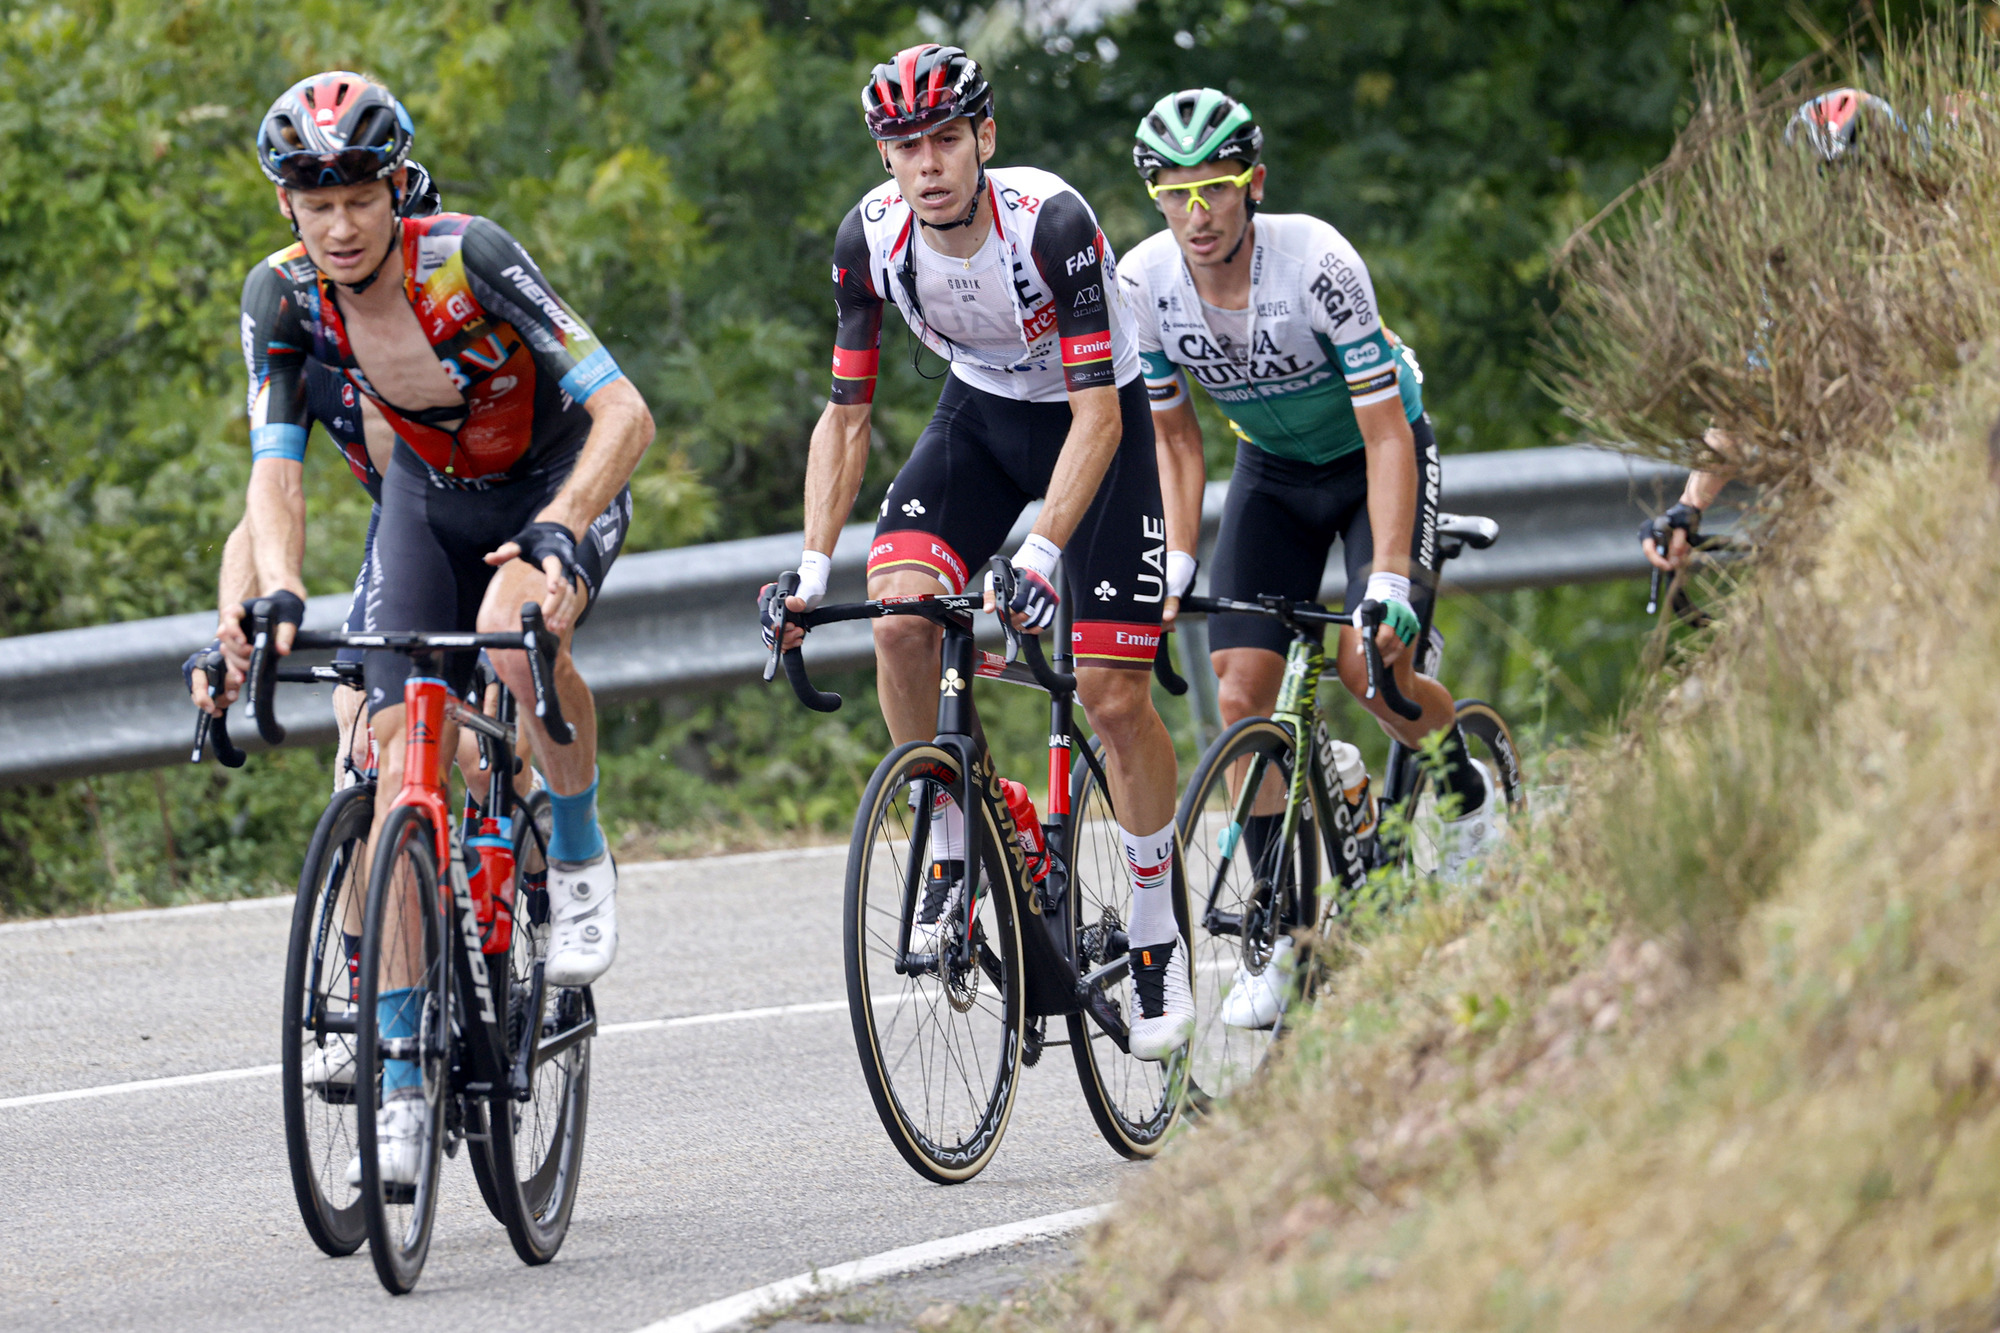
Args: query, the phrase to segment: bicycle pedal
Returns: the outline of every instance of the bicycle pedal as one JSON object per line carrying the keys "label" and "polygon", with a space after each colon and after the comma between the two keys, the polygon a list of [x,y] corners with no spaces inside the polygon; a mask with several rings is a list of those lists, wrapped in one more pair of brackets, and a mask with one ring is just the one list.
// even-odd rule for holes
{"label": "bicycle pedal", "polygon": [[412,1184],[384,1183],[381,1188],[382,1197],[385,1204],[400,1206],[409,1206],[414,1204],[416,1196],[416,1187]]}
{"label": "bicycle pedal", "polygon": [[331,1084],[315,1085],[314,1090],[327,1105],[351,1105],[355,1103],[354,1084]]}

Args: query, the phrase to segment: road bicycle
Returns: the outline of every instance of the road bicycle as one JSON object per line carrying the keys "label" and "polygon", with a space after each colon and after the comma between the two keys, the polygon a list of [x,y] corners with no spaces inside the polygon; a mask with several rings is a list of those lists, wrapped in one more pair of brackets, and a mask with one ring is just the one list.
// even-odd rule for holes
{"label": "road bicycle", "polygon": [[[1281,960],[1277,942],[1287,934],[1300,942],[1291,988],[1309,994],[1317,973],[1310,946],[1352,910],[1375,870],[1399,866],[1427,872],[1437,867],[1438,803],[1420,753],[1393,741],[1373,800],[1348,798],[1336,771],[1336,742],[1316,697],[1328,664],[1323,640],[1328,627],[1351,623],[1346,612],[1267,595],[1250,602],[1191,595],[1181,600],[1179,615],[1226,613],[1275,617],[1292,635],[1274,715],[1240,719],[1208,746],[1182,796],[1176,817],[1197,925],[1191,940],[1195,973],[1214,979],[1198,1002],[1187,1093],[1196,1109],[1239,1086],[1258,1068],[1284,1025],[1282,1013],[1269,1029],[1233,1028],[1220,1020],[1227,981],[1240,973],[1258,977]],[[1491,704],[1461,698],[1455,711],[1469,748],[1493,776],[1510,820],[1525,813],[1525,783],[1508,723]],[[1398,715],[1415,720],[1422,709],[1400,693],[1374,642],[1380,604],[1365,603],[1375,617],[1361,635],[1369,685]],[[1438,515],[1440,566],[1468,548],[1485,549],[1496,539],[1499,527],[1488,518]],[[1419,673],[1436,676],[1443,650],[1426,608],[1417,637]]]}
{"label": "road bicycle", "polygon": [[[785,613],[797,576],[787,573],[774,586],[774,643],[782,644],[785,629],[904,615],[925,619],[942,630],[937,736],[894,748],[873,771],[857,811],[846,869],[843,943],[850,1016],[864,1078],[889,1139],[915,1171],[944,1185],[972,1179],[991,1162],[1007,1127],[1024,1066],[1034,1066],[1049,1047],[1068,1045],[1093,1120],[1112,1149],[1131,1159],[1156,1154],[1178,1111],[1184,1052],[1157,1063],[1131,1057],[1127,1037],[1135,1005],[1125,924],[1130,918],[1131,884],[1102,757],[1076,725],[1067,596],[1053,632],[1058,649],[1052,667],[1036,636],[1022,633],[1001,615],[1007,655],[980,650],[972,633],[982,598],[974,594],[894,598]],[[1039,845],[1011,808],[974,713],[970,691],[977,678],[1037,687],[1049,695],[1048,785]],[[931,844],[933,813],[964,815],[963,876],[955,892],[936,882],[944,859]],[[842,700],[811,685],[801,649],[773,650],[767,681],[781,659],[788,681],[806,707],[830,713]],[[992,565],[1000,607],[1012,602],[1014,570],[998,556]],[[1175,910],[1185,938],[1188,918],[1185,880],[1173,878]],[[918,926],[926,896],[944,899],[934,927]],[[1064,1037],[1050,1036],[1051,1020],[1061,1020]]]}
{"label": "road bicycle", "polygon": [[[294,650],[356,647],[408,652],[418,668],[405,686],[407,742],[404,784],[372,849],[367,843],[378,792],[371,780],[338,791],[319,821],[302,872],[287,970],[283,1045],[288,1146],[295,1191],[309,1234],[328,1254],[351,1254],[365,1237],[382,1285],[397,1295],[414,1289],[429,1251],[442,1158],[465,1144],[482,1196],[525,1263],[548,1263],[566,1236],[582,1167],[595,1008],[590,988],[548,987],[543,974],[549,931],[546,873],[549,814],[546,794],[518,795],[514,700],[504,687],[482,693],[493,701],[491,716],[453,698],[439,675],[446,652],[527,650],[537,714],[558,744],[574,737],[552,686],[558,641],[530,602],[519,634],[299,632]],[[385,1062],[406,1059],[417,1065],[427,1126],[415,1185],[384,1182],[377,1161],[377,1118]],[[245,699],[267,744],[281,744],[286,733],[273,714],[276,685],[292,681],[353,683],[358,667],[280,667],[270,644],[269,606],[250,607],[253,653]],[[440,764],[440,744],[447,719],[475,732],[490,783],[483,807],[468,799],[454,821]],[[352,1043],[353,1081],[305,1082],[306,1061],[329,1043]],[[196,759],[207,744],[224,764],[240,765],[244,755],[228,739],[226,713],[197,720]],[[382,992],[404,992],[395,1010],[411,1031],[383,1031]],[[360,898],[359,955],[350,958],[339,937]],[[359,1190],[346,1185],[346,1162],[357,1153],[362,1166]],[[210,668],[211,693],[219,683],[219,666]]]}

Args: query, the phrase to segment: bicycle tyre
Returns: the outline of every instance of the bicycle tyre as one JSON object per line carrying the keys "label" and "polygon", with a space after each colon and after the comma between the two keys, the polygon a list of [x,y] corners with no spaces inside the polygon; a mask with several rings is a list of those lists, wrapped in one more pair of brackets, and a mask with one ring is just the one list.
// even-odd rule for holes
{"label": "bicycle tyre", "polygon": [[[1097,1016],[1088,1008],[1067,1016],[1070,1047],[1087,1107],[1106,1142],[1122,1156],[1135,1161],[1157,1155],[1180,1110],[1188,1056],[1186,1048],[1163,1063],[1134,1059]],[[1131,879],[1118,824],[1109,798],[1088,764],[1078,764],[1072,775],[1069,911],[1072,955],[1082,973],[1110,959],[1102,941],[1130,919]],[[1128,1027],[1137,1008],[1129,973],[1104,994],[1120,1024]],[[1190,939],[1185,877],[1181,857],[1176,854],[1172,875],[1175,909],[1183,939]],[[1198,1012],[1202,979],[1191,971]]]}
{"label": "bicycle tyre", "polygon": [[[374,1110],[382,1072],[378,1006],[386,960],[413,970],[423,993],[417,1042],[427,1125],[417,1182],[407,1190],[385,1186],[380,1174],[376,1117],[370,1113],[356,1114],[362,1171],[361,1200],[374,1268],[383,1286],[394,1295],[408,1294],[420,1278],[432,1236],[444,1143],[450,1072],[449,1046],[456,1007],[431,817],[418,806],[402,806],[389,813],[375,848],[363,931],[357,1023],[357,1090],[366,1090],[360,1105]],[[417,904],[412,911],[401,906],[413,895]]]}
{"label": "bicycle tyre", "polygon": [[[894,749],[874,770],[857,813],[847,865],[843,933],[850,1017],[864,1079],[890,1141],[917,1174],[939,1184],[954,1184],[973,1178],[990,1162],[1005,1132],[1020,1081],[1025,1003],[1021,945],[1009,862],[998,854],[998,831],[985,799],[968,816],[982,821],[986,854],[972,881],[987,885],[976,912],[977,962],[945,978],[936,967],[901,977],[894,971],[907,886],[922,867],[911,855],[920,826],[910,804],[913,783],[920,794],[957,781],[960,767],[955,754],[930,742],[912,742]],[[940,1010],[967,1020],[944,1033],[944,1042],[924,1039]],[[982,981],[989,981],[998,994],[982,998]],[[956,1079],[931,1076],[954,1066]]]}
{"label": "bicycle tyre", "polygon": [[[1283,801],[1298,750],[1290,730],[1266,717],[1239,719],[1208,746],[1182,796],[1176,819],[1186,877],[1186,909],[1193,920],[1191,945],[1196,977],[1207,976],[1213,983],[1197,993],[1197,1023],[1190,1053],[1188,1096],[1197,1107],[1240,1088],[1256,1075],[1287,1020],[1282,1012],[1270,1029],[1235,1028],[1221,1022],[1223,1000],[1242,975],[1260,975],[1270,963],[1279,930],[1312,921],[1317,862],[1313,848],[1299,849],[1295,840],[1313,837],[1316,824],[1302,817],[1292,846],[1267,846],[1262,865],[1250,866],[1248,857],[1236,854],[1242,838],[1229,785],[1230,769],[1240,762],[1262,758],[1267,765],[1261,787]],[[1301,978],[1310,974],[1309,959],[1297,953]],[[1291,878],[1292,903],[1285,902],[1287,871]],[[1284,922],[1285,915],[1301,916],[1301,921]]]}
{"label": "bicycle tyre", "polygon": [[364,782],[337,792],[319,817],[305,856],[292,915],[282,1013],[282,1097],[288,1164],[295,1197],[308,1236],[328,1256],[345,1257],[359,1248],[367,1236],[359,1195],[344,1183],[348,1161],[358,1149],[353,1094],[343,1104],[333,1088],[309,1090],[302,1084],[305,1053],[324,1042],[352,1044],[352,1034],[312,1033],[311,1016],[340,1008],[344,1017],[353,1014],[353,993],[339,931],[346,894],[365,895],[366,845],[373,812],[375,785]]}
{"label": "bicycle tyre", "polygon": [[[587,1127],[591,1042],[587,1037],[535,1068],[527,1102],[516,1102],[502,1090],[487,1098],[485,1115],[496,1188],[502,1200],[504,1222],[517,1257],[531,1266],[551,1262],[566,1238],[580,1181]],[[518,912],[508,957],[509,1041],[518,1042],[528,1021],[534,964],[547,955],[548,913]],[[555,1032],[584,1015],[588,988],[550,989],[536,1027],[545,1030],[553,1020]],[[517,905],[527,902],[525,849],[533,847],[526,820],[516,832]],[[545,847],[553,812],[546,792],[537,792],[525,802],[527,817],[539,827]]]}

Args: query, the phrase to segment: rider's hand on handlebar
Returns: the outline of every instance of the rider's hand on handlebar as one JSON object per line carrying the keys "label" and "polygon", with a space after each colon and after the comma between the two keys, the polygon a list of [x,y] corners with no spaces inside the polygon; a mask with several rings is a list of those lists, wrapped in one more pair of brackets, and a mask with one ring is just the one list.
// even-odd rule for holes
{"label": "rider's hand on handlebar", "polygon": [[230,667],[225,667],[225,682],[220,696],[211,697],[208,673],[203,668],[203,659],[212,654],[220,654],[222,645],[219,638],[188,657],[183,665],[184,682],[189,690],[191,701],[195,707],[213,716],[220,716],[237,698],[244,678],[243,672]]}
{"label": "rider's hand on handlebar", "polygon": [[1180,600],[1190,589],[1198,571],[1198,559],[1191,553],[1169,549],[1166,554],[1165,572],[1166,596],[1163,607],[1162,632],[1171,631],[1175,626]]}
{"label": "rider's hand on handlebar", "polygon": [[[1015,576],[1015,589],[1009,609],[1011,622],[1015,627],[1031,633],[1038,633],[1053,623],[1060,600],[1053,582],[1054,572],[1062,549],[1038,534],[1030,534],[1011,561]],[[984,608],[989,613],[996,610],[993,580],[989,572],[986,582]]]}
{"label": "rider's hand on handlebar", "polygon": [[[289,588],[281,588],[259,600],[267,606],[272,622],[272,643],[280,657],[288,655],[305,614],[306,609],[303,595]],[[232,678],[240,682],[243,673],[237,671],[232,661],[230,669]],[[243,659],[243,667],[246,672],[249,664],[249,649],[246,644]],[[225,655],[228,656],[228,635],[223,635]]]}
{"label": "rider's hand on handlebar", "polygon": [[[1375,643],[1384,665],[1393,667],[1416,637],[1419,629],[1419,620],[1410,602],[1408,577],[1385,572],[1370,574],[1362,604],[1377,603],[1383,608],[1382,618],[1375,631]],[[1363,608],[1357,606],[1351,618],[1353,626],[1365,632],[1366,627]]]}
{"label": "rider's hand on handlebar", "polygon": [[559,635],[569,631],[588,602],[589,580],[576,558],[575,535],[565,524],[539,518],[483,559],[496,568],[518,558],[540,569],[545,575],[544,595],[539,599],[546,628]]}
{"label": "rider's hand on handlebar", "polygon": [[1700,523],[1703,511],[1698,507],[1682,502],[1670,507],[1665,513],[1642,524],[1640,535],[1643,550],[1649,562],[1657,569],[1671,573],[1685,566],[1695,542],[1700,539]]}
{"label": "rider's hand on handlebar", "polygon": [[[831,555],[815,551],[805,550],[797,567],[798,591],[786,599],[785,608],[788,617],[816,609],[826,595],[831,569]],[[759,590],[758,599],[763,640],[767,648],[773,647],[774,612],[771,603],[774,584],[766,584]],[[802,645],[805,630],[787,620],[784,648],[787,652]]]}

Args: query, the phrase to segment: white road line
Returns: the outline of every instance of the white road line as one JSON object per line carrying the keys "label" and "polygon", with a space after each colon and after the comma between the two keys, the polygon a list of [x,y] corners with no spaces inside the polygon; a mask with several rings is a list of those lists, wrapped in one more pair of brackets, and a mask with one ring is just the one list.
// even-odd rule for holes
{"label": "white road line", "polygon": [[637,1333],[715,1333],[756,1316],[781,1309],[807,1297],[823,1295],[937,1266],[1031,1240],[1067,1235],[1091,1224],[1109,1212],[1109,1205],[1099,1205],[988,1228],[903,1248],[802,1274],[719,1300],[645,1326]]}
{"label": "white road line", "polygon": [[[2,1098],[0,1110],[66,1101],[115,1096],[280,1074],[282,1066],[273,1064]],[[604,1036],[847,1011],[847,1002],[843,999],[699,1014],[601,1025],[597,1035]]]}
{"label": "white road line", "polygon": [[[290,906],[296,897],[292,892],[274,896],[159,908],[94,913],[83,915],[0,923],[0,935],[38,931],[98,927],[128,922]],[[638,862],[620,866],[623,875],[657,872],[670,869],[693,869],[845,855],[848,849],[845,843],[743,853]]]}
{"label": "white road line", "polygon": [[266,1065],[253,1067],[144,1080],[94,1087],[26,1095],[0,1099],[0,1109],[12,1108],[167,1089],[200,1084],[229,1081],[279,1074],[281,1065]]}

